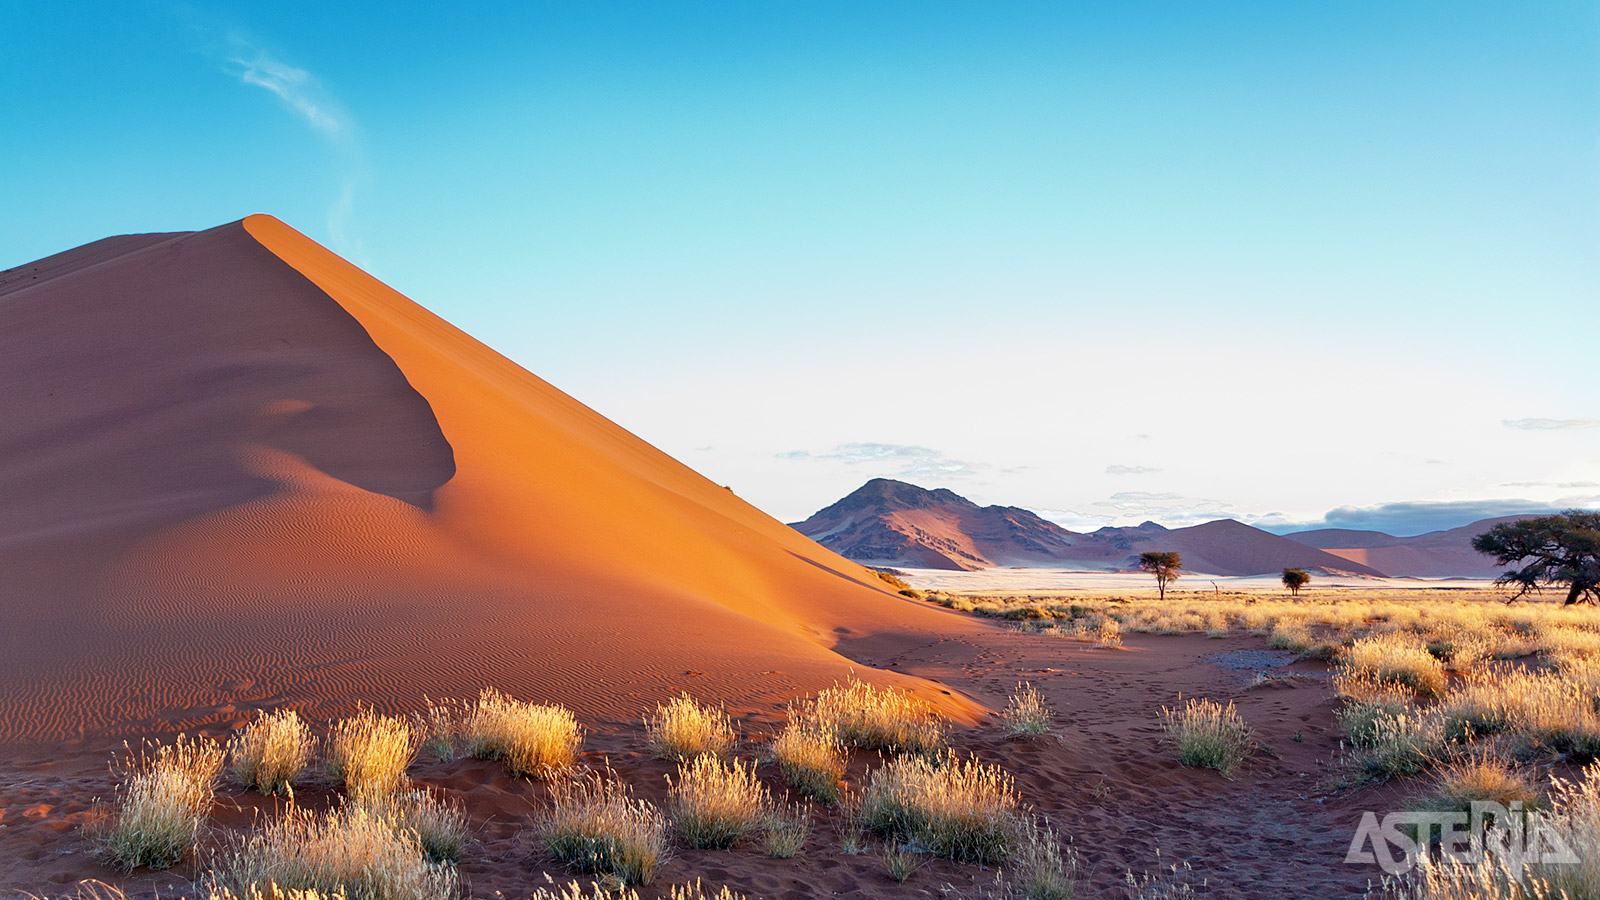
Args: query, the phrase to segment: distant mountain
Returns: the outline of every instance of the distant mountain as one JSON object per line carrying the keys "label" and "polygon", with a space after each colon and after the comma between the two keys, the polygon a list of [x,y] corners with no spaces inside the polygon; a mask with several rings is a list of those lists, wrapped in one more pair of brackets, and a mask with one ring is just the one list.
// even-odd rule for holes
{"label": "distant mountain", "polygon": [[846,497],[792,527],[850,559],[874,565],[901,565],[926,568],[969,570],[1005,565],[1045,565],[1062,557],[1081,537],[1022,508],[996,506],[982,507],[946,489],[928,490],[910,484],[887,479],[873,479]]}
{"label": "distant mountain", "polygon": [[1090,534],[1074,533],[1019,507],[980,506],[946,489],[930,490],[890,479],[874,479],[843,499],[792,527],[845,557],[871,565],[973,570],[996,566],[1063,566],[1111,570],[1136,568],[1138,554],[1147,551],[1176,551],[1182,555],[1185,570],[1221,575],[1273,574],[1292,566],[1323,571],[1377,576],[1383,574],[1366,563],[1272,534],[1229,519],[1181,529],[1168,529],[1151,521],[1136,527],[1104,528]]}
{"label": "distant mountain", "polygon": [[1495,577],[1503,571],[1492,559],[1471,549],[1471,539],[1498,524],[1520,520],[1529,516],[1505,516],[1481,520],[1458,528],[1431,532],[1413,537],[1398,537],[1381,532],[1338,529],[1320,529],[1288,534],[1286,538],[1374,568],[1396,577]]}

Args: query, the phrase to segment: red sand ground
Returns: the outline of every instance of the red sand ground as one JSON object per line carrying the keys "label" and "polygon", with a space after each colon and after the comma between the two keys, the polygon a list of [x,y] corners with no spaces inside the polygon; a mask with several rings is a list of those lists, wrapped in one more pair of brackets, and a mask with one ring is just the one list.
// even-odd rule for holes
{"label": "red sand ground", "polygon": [[[321,722],[369,702],[388,712],[414,709],[425,695],[467,697],[486,685],[571,706],[594,732],[585,759],[607,759],[648,797],[660,798],[667,766],[644,756],[638,716],[678,690],[725,702],[757,738],[779,721],[782,703],[849,674],[912,686],[969,726],[1025,676],[1040,684],[1069,726],[1062,744],[1004,743],[993,728],[960,728],[956,745],[1017,771],[1023,794],[1077,840],[1099,893],[1115,888],[1123,870],[1184,858],[1245,896],[1354,895],[1372,874],[1338,862],[1366,796],[1322,801],[1316,777],[1334,750],[1330,692],[1321,684],[1243,693],[1237,676],[1199,658],[1236,643],[1142,636],[1115,651],[1020,635],[887,593],[869,573],[788,529],[273,219],[259,216],[201,233],[110,238],[0,275],[0,616],[0,889],[58,893],[80,878],[101,878],[171,897],[192,870],[120,878],[92,858],[80,830],[94,799],[112,794],[106,762],[123,738],[168,737],[183,729],[222,735],[258,708],[292,706]],[[698,876],[762,896],[922,896],[987,876],[970,868],[934,862],[903,887],[886,880],[876,856],[842,856],[825,820],[800,860],[768,861],[752,848],[723,853],[682,852],[661,874],[660,886]],[[480,836],[461,867],[475,895],[525,896],[554,867],[528,829],[543,789],[474,762],[420,764],[413,774],[464,800]],[[1157,710],[1181,693],[1238,698],[1276,755],[1257,757],[1236,782],[1179,767],[1158,740]],[[219,803],[218,823],[243,826],[263,801],[233,790]]]}

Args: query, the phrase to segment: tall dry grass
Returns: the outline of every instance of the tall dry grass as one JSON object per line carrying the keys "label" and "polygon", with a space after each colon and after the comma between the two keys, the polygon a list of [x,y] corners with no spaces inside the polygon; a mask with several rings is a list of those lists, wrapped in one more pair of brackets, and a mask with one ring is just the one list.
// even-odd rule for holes
{"label": "tall dry grass", "polygon": [[900,756],[873,771],[860,798],[859,816],[867,827],[891,840],[906,842],[954,860],[996,864],[1009,858],[1018,836],[1020,799],[1010,775],[995,766],[947,755],[935,761],[923,756]]}
{"label": "tall dry grass", "polygon": [[667,819],[647,802],[635,799],[626,784],[614,778],[591,773],[579,778],[552,782],[550,790],[553,805],[540,819],[538,827],[542,838],[553,854],[573,870],[613,877],[627,884],[648,885],[669,854]]}
{"label": "tall dry grass", "polygon": [[416,756],[418,747],[417,734],[410,722],[400,717],[379,715],[367,707],[353,717],[339,721],[332,728],[328,737],[327,762],[329,772],[350,796],[386,794],[400,790],[406,783],[406,772]]}
{"label": "tall dry grass", "polygon": [[701,849],[726,849],[738,843],[758,826],[769,803],[766,788],[756,779],[754,766],[735,762],[730,764],[711,756],[698,756],[681,765],[676,779],[669,778],[668,813],[677,832],[690,847]]}
{"label": "tall dry grass", "polygon": [[90,829],[95,849],[115,868],[129,870],[140,867],[167,868],[182,860],[193,847],[214,801],[216,782],[224,761],[224,749],[210,738],[179,736],[172,745],[145,744],[136,752],[130,748],[118,767],[121,773],[115,803],[108,817]]}
{"label": "tall dry grass", "polygon": [[1437,695],[1445,688],[1446,676],[1443,665],[1428,649],[1421,639],[1414,635],[1396,634],[1385,634],[1355,640],[1339,658],[1338,665],[1344,672],[1368,674],[1379,681],[1404,686],[1423,696]]}
{"label": "tall dry grass", "polygon": [[211,877],[214,889],[242,896],[276,887],[287,891],[312,891],[326,895],[344,894],[350,900],[453,900],[460,895],[460,883],[453,868],[430,862],[415,832],[401,826],[394,818],[353,802],[319,814],[295,806],[246,836],[233,838],[215,861]]}
{"label": "tall dry grass", "polygon": [[1185,765],[1215,769],[1226,777],[1231,777],[1238,767],[1257,747],[1252,731],[1238,714],[1231,700],[1226,706],[1207,699],[1190,698],[1181,709],[1162,708],[1162,725],[1167,738],[1177,749],[1180,761]]}
{"label": "tall dry grass", "polygon": [[788,784],[813,799],[831,805],[839,801],[847,764],[845,751],[833,730],[810,718],[791,713],[786,727],[769,746],[768,754],[780,767]]}
{"label": "tall dry grass", "polygon": [[801,715],[831,733],[843,745],[901,753],[936,754],[945,744],[944,725],[937,713],[927,702],[905,690],[893,687],[878,687],[853,679],[842,685],[834,685],[800,706]]}
{"label": "tall dry grass", "polygon": [[1026,738],[1048,736],[1053,732],[1054,714],[1045,701],[1043,696],[1031,683],[1020,682],[1008,699],[1007,707],[1000,713],[1009,737]]}
{"label": "tall dry grass", "polygon": [[736,736],[725,710],[698,703],[686,693],[661,705],[644,720],[648,740],[655,757],[682,761],[701,754],[721,756],[733,749]]}
{"label": "tall dry grass", "polygon": [[261,712],[229,740],[228,751],[234,776],[241,785],[267,793],[287,793],[309,767],[316,745],[309,728],[294,710],[282,709],[275,712]]}
{"label": "tall dry grass", "polygon": [[459,803],[449,801],[428,787],[388,793],[367,793],[359,795],[356,801],[374,816],[392,822],[396,829],[413,835],[425,856],[432,862],[457,862],[468,839],[468,827],[465,811]]}
{"label": "tall dry grass", "polygon": [[583,737],[583,730],[569,709],[554,705],[543,705],[515,700],[493,689],[485,689],[466,717],[464,728],[468,755],[480,758],[505,760],[513,777],[549,778],[568,770],[574,765]]}

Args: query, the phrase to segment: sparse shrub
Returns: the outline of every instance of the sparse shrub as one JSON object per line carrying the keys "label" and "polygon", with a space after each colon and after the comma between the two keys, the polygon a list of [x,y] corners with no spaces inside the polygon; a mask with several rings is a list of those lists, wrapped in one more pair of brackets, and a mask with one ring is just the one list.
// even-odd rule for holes
{"label": "sparse shrub", "polygon": [[615,877],[627,884],[648,885],[668,855],[667,819],[647,802],[633,798],[627,786],[618,780],[591,774],[575,779],[551,783],[552,808],[542,817],[538,828],[544,841],[555,856],[574,870]]}
{"label": "sparse shrub", "polygon": [[424,711],[413,714],[413,724],[425,748],[441,761],[449,762],[457,757],[459,737],[465,729],[470,710],[468,705],[459,700],[437,701],[424,697]]}
{"label": "sparse shrub", "polygon": [[802,804],[786,805],[775,805],[768,809],[763,817],[762,823],[765,839],[765,853],[773,858],[791,858],[797,855],[804,845],[810,829],[810,814]]}
{"label": "sparse shrub", "polygon": [[1547,746],[1586,761],[1600,754],[1600,717],[1588,692],[1559,673],[1500,668],[1487,670],[1467,680],[1443,697],[1436,708],[1445,721],[1447,737],[1508,733],[1527,746]]}
{"label": "sparse shrub", "polygon": [[864,682],[852,681],[826,689],[802,707],[802,714],[831,732],[843,745],[902,753],[935,754],[944,744],[944,725],[931,706],[908,691],[892,687],[879,688]]}
{"label": "sparse shrub", "polygon": [[1011,855],[1010,866],[1012,872],[1011,893],[1030,900],[1071,900],[1077,892],[1079,860],[1075,850],[1070,846],[1063,847],[1058,834],[1045,823],[1037,819],[1030,819],[1018,831],[1018,837]]}
{"label": "sparse shrub", "polygon": [[248,724],[233,735],[227,746],[233,774],[241,785],[267,793],[283,793],[288,791],[309,765],[315,747],[309,729],[294,710],[283,709],[276,712],[261,712]]}
{"label": "sparse shrub", "polygon": [[1231,700],[1225,707],[1211,700],[1190,698],[1181,710],[1162,709],[1163,725],[1167,738],[1178,748],[1179,758],[1184,765],[1213,768],[1230,778],[1239,764],[1252,753],[1256,745],[1251,730],[1238,714]]}
{"label": "sparse shrub", "polygon": [[873,772],[860,799],[860,818],[867,827],[891,840],[906,842],[960,862],[997,863],[1009,858],[1019,824],[1019,799],[1010,776],[998,767],[947,755],[934,761],[924,757],[899,757]]}
{"label": "sparse shrub", "polygon": [[1433,810],[1470,812],[1472,802],[1492,802],[1508,807],[1513,803],[1520,803],[1526,810],[1538,806],[1539,796],[1528,779],[1505,762],[1491,755],[1477,754],[1443,767],[1438,773],[1435,790],[1418,804],[1421,808]]}
{"label": "sparse shrub", "polygon": [[1207,889],[1207,882],[1203,879],[1199,880],[1197,892],[1192,866],[1186,861],[1180,864],[1170,864],[1164,867],[1158,867],[1158,874],[1153,875],[1147,872],[1137,878],[1130,870],[1125,873],[1125,888],[1127,900],[1191,900],[1201,895]]}
{"label": "sparse shrub", "polygon": [[1355,640],[1340,658],[1340,666],[1351,673],[1367,672],[1379,680],[1406,686],[1419,695],[1431,696],[1437,694],[1444,688],[1446,680],[1443,666],[1414,635],[1387,634]]}
{"label": "sparse shrub", "polygon": [[1371,747],[1377,739],[1377,721],[1411,713],[1415,707],[1412,693],[1390,682],[1382,681],[1367,673],[1335,672],[1333,680],[1335,690],[1345,701],[1336,714],[1350,740],[1358,747]]}
{"label": "sparse shrub", "polygon": [[98,852],[114,867],[127,870],[139,867],[168,868],[182,859],[192,848],[214,800],[216,781],[223,763],[224,751],[215,741],[204,737],[188,738],[181,734],[172,745],[144,744],[136,755],[131,750],[121,764],[121,776],[115,804],[109,818],[93,829],[91,836]]}
{"label": "sparse shrub", "polygon": [[890,878],[899,883],[904,883],[921,867],[922,861],[918,854],[906,848],[893,844],[886,846],[883,860],[885,872]]}
{"label": "sparse shrub", "polygon": [[771,744],[769,750],[771,758],[778,763],[789,785],[822,803],[832,804],[838,801],[847,762],[846,753],[832,730],[807,717],[791,714],[785,728]]}
{"label": "sparse shrub", "polygon": [[417,750],[417,734],[409,722],[398,717],[380,716],[368,707],[352,718],[339,721],[333,728],[328,739],[328,766],[330,774],[344,787],[348,795],[354,797],[391,793],[402,788],[406,781],[406,770],[415,758]]}
{"label": "sparse shrub", "polygon": [[1006,724],[1008,736],[1023,738],[1049,735],[1052,730],[1054,715],[1045,702],[1042,694],[1029,683],[1022,681],[1011,695],[1001,717]]}
{"label": "sparse shrub", "polygon": [[1270,634],[1269,645],[1274,648],[1286,650],[1298,654],[1305,652],[1316,643],[1302,622],[1283,620],[1274,625]]}
{"label": "sparse shrub", "polygon": [[677,779],[669,779],[668,811],[675,828],[689,846],[699,849],[726,849],[735,845],[759,824],[767,802],[767,792],[755,776],[754,766],[736,762],[729,764],[711,756],[699,756],[681,765]]}
{"label": "sparse shrub", "polygon": [[222,852],[211,875],[215,889],[243,897],[254,891],[265,895],[274,887],[286,891],[313,891],[325,895],[345,894],[351,900],[452,900],[461,894],[455,870],[429,862],[414,831],[400,827],[394,819],[353,802],[319,814],[295,807],[245,837],[234,837]]}
{"label": "sparse shrub", "polygon": [[1445,739],[1441,719],[1431,712],[1377,717],[1372,724],[1372,740],[1361,756],[1361,764],[1367,773],[1376,777],[1389,777],[1415,774],[1435,765],[1443,755]]}
{"label": "sparse shrub", "polygon": [[644,723],[652,751],[658,758],[684,760],[702,754],[721,756],[732,748],[736,737],[727,715],[723,710],[700,704],[686,693],[659,706],[653,714],[645,718]]}
{"label": "sparse shrub", "polygon": [[[325,892],[314,889],[287,889],[272,882],[265,886],[252,883],[237,893],[230,888],[214,885],[207,891],[206,900],[346,900],[347,894],[342,887],[332,892]],[[119,891],[114,900],[126,900]]]}
{"label": "sparse shrub", "polygon": [[1097,642],[1099,646],[1108,648],[1119,647],[1122,643],[1121,624],[1115,619],[1107,616],[1102,618],[1099,625]]}
{"label": "sparse shrub", "polygon": [[485,689],[467,717],[465,729],[467,754],[477,758],[505,760],[513,777],[549,778],[571,768],[575,761],[584,733],[570,711],[560,706],[517,701],[493,689]]}
{"label": "sparse shrub", "polygon": [[436,862],[456,862],[467,840],[467,823],[465,813],[459,804],[444,799],[426,788],[385,794],[363,795],[359,801],[373,814],[391,820],[398,829],[414,834],[421,849],[430,860]]}

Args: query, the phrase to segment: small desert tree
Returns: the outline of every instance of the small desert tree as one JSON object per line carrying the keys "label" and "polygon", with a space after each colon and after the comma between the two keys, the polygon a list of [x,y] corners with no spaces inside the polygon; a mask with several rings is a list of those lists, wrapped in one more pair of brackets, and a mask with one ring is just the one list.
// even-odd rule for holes
{"label": "small desert tree", "polygon": [[1497,578],[1496,584],[1518,587],[1511,600],[1552,585],[1567,585],[1566,605],[1600,602],[1600,513],[1569,510],[1559,514],[1535,517],[1496,525],[1472,540],[1474,550],[1493,556],[1499,566],[1529,561],[1523,568],[1509,568]]}
{"label": "small desert tree", "polygon": [[1140,553],[1138,563],[1141,569],[1154,575],[1157,582],[1161,600],[1164,600],[1165,587],[1180,576],[1181,556],[1176,552],[1160,552],[1151,551]]}
{"label": "small desert tree", "polygon": [[1285,568],[1282,572],[1282,582],[1292,595],[1298,595],[1299,590],[1311,581],[1311,577],[1305,570],[1298,568]]}

